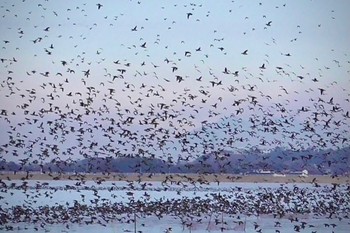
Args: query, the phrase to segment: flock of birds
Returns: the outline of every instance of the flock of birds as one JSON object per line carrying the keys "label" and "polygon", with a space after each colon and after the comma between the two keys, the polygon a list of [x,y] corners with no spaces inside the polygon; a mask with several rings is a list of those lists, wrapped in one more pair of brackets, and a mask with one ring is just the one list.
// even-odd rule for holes
{"label": "flock of birds", "polygon": [[[2,127],[6,131],[1,148],[1,157],[19,159],[24,163],[40,164],[47,159],[63,160],[101,156],[118,156],[123,155],[157,157],[166,160],[190,160],[202,155],[221,151],[258,148],[264,151],[278,146],[293,150],[336,148],[349,147],[349,94],[346,87],[341,87],[334,77],[323,77],[328,70],[343,69],[350,61],[339,61],[335,59],[331,67],[318,68],[318,77],[307,71],[307,67],[297,68],[288,64],[278,65],[269,64],[269,51],[273,45],[266,45],[265,62],[254,67],[211,67],[209,53],[223,52],[222,56],[228,56],[228,51],[223,46],[225,38],[216,38],[216,31],[208,38],[208,55],[202,46],[192,50],[168,52],[168,46],[157,33],[154,43],[139,36],[140,31],[148,29],[145,25],[130,26],[128,35],[131,39],[140,37],[141,44],[121,45],[129,54],[135,53],[135,60],[142,59],[141,64],[134,64],[130,60],[121,58],[110,60],[103,56],[107,48],[98,47],[93,55],[78,48],[90,42],[84,33],[80,35],[75,46],[64,44],[65,37],[63,24],[71,23],[72,29],[79,26],[70,19],[71,10],[84,15],[86,4],[61,10],[60,14],[43,3],[25,15],[18,16],[13,12],[16,6],[2,7],[3,18],[21,17],[30,22],[32,16],[48,18],[55,22],[55,18],[62,19],[62,24],[41,27],[34,25],[38,38],[26,38],[26,28],[9,27],[3,35],[3,51],[12,51],[1,57],[1,95],[3,99],[0,114]],[[124,14],[118,15],[112,20],[101,15],[104,9],[103,4],[97,4],[94,14],[110,22],[109,27],[115,31]],[[183,16],[191,26],[201,21],[190,22],[203,5],[190,4],[183,7],[192,13]],[[35,48],[31,58],[17,56],[24,48],[20,47],[22,40]],[[72,48],[72,57],[60,58],[57,46]],[[234,55],[239,61],[249,63],[243,57],[252,56],[248,47]],[[172,57],[165,57],[160,61],[159,56],[153,59],[150,54],[166,44],[162,52]],[[15,34],[17,43],[6,39],[7,34]],[[269,20],[262,29],[267,33],[273,22]],[[95,23],[88,31],[94,32],[100,26]],[[280,54],[281,58],[294,56],[289,52]],[[44,66],[32,64],[39,57]],[[196,62],[193,67],[188,67],[188,62]],[[186,44],[179,35],[180,44]],[[216,47],[220,48],[215,52],[210,52]],[[212,17],[208,11],[207,18]],[[56,46],[52,41],[58,41]],[[213,41],[209,40],[214,35]]]}
{"label": "flock of birds", "polygon": [[[22,190],[27,196],[26,204],[6,207],[6,203],[2,209],[0,222],[4,229],[11,230],[16,230],[12,223],[19,222],[36,223],[34,230],[49,229],[51,224],[63,224],[66,230],[70,230],[72,224],[99,224],[107,228],[110,224],[136,227],[141,232],[155,222],[170,218],[182,224],[183,231],[199,229],[205,229],[209,231],[222,230],[220,231],[233,230],[241,231],[245,229],[247,222],[245,216],[251,217],[256,216],[257,220],[249,220],[249,224],[254,226],[255,232],[263,232],[264,227],[259,225],[259,217],[271,216],[271,221],[275,222],[274,228],[276,233],[282,231],[283,227],[282,220],[291,223],[295,232],[301,232],[305,230],[311,230],[316,233],[319,227],[334,230],[338,230],[338,224],[349,219],[350,206],[342,203],[349,203],[349,185],[346,189],[344,185],[323,186],[317,189],[313,188],[281,185],[276,188],[261,188],[253,190],[238,186],[229,188],[218,188],[212,191],[209,185],[192,189],[194,193],[204,191],[205,195],[192,197],[184,196],[180,198],[168,198],[164,197],[154,198],[152,192],[157,191],[162,192],[167,189],[160,187],[152,187],[152,183],[147,182],[139,184],[140,192],[145,192],[139,199],[136,193],[112,183],[108,186],[98,186],[94,188],[80,184],[60,186],[52,186],[48,183],[37,181],[34,187],[26,182],[20,185],[15,183],[9,184],[1,182],[1,188],[11,192]],[[31,206],[37,202],[42,194],[48,197],[60,190],[75,190],[81,195],[81,200],[75,199],[73,203],[67,202],[54,205],[42,205],[36,209]],[[333,221],[315,225],[307,220],[310,216],[314,218],[326,216]],[[117,190],[126,192],[123,200],[119,197],[114,197]],[[98,192],[104,189],[108,190],[112,198]],[[83,191],[89,190],[93,193],[92,197]],[[156,217],[151,223],[146,219]],[[182,191],[181,184],[177,188]]]}
{"label": "flock of birds", "polygon": [[[131,9],[142,13],[143,19],[128,21],[132,12],[111,13],[108,3],[87,3],[73,2],[55,9],[50,1],[42,1],[25,12],[27,1],[1,2],[0,11],[2,24],[0,63],[1,86],[0,125],[4,132],[1,136],[0,155],[2,160],[19,161],[22,166],[33,164],[41,166],[48,161],[64,162],[69,163],[77,159],[96,157],[109,157],[116,158],[124,156],[159,158],[172,163],[191,161],[205,154],[255,149],[262,151],[280,147],[295,151],[310,149],[340,149],[349,147],[350,106],[349,89],[344,83],[344,78],[338,79],[334,74],[348,76],[350,60],[346,55],[325,61],[312,57],[314,67],[309,67],[297,61],[305,55],[292,52],[304,38],[303,25],[296,24],[292,30],[295,36],[287,39],[278,34],[276,38],[267,37],[279,23],[271,18],[280,11],[288,11],[288,4],[252,3],[258,10],[259,24],[254,25],[253,15],[243,16],[238,11],[243,6],[232,1],[223,13],[236,19],[242,25],[237,29],[238,37],[244,47],[230,46],[232,42],[231,34],[220,29],[226,25],[214,25],[216,21],[210,21],[219,13],[206,8],[206,4],[198,3],[157,5],[156,13],[139,10],[150,2],[130,1]],[[256,40],[260,48],[243,42],[261,35],[268,41]],[[329,21],[337,25],[336,12],[329,10]],[[199,38],[197,30],[206,30],[205,37]],[[313,30],[323,30],[322,24],[315,24]],[[22,210],[13,208],[13,216]],[[77,207],[76,211],[91,211],[87,208],[82,210]],[[181,204],[199,201],[194,199]],[[157,208],[167,203],[158,203]],[[65,211],[56,206],[56,211]],[[280,46],[287,42],[288,47]],[[119,44],[112,41],[124,41]]]}

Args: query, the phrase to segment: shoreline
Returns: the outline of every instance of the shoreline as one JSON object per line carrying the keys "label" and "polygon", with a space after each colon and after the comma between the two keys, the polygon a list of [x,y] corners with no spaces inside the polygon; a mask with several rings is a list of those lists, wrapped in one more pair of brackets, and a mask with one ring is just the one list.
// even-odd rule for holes
{"label": "shoreline", "polygon": [[81,180],[102,182],[105,181],[126,181],[131,182],[135,181],[140,182],[148,182],[152,181],[165,182],[184,182],[197,183],[220,182],[245,183],[300,183],[345,184],[350,184],[350,176],[337,176],[335,177],[327,175],[311,175],[304,177],[298,175],[274,176],[271,174],[251,174],[247,175],[225,174],[142,174],[130,173],[124,174],[120,173],[100,174],[80,174],[54,173],[50,174],[30,173],[28,175],[25,173],[19,173],[15,174],[11,173],[0,173],[0,180],[44,180],[48,181],[53,180]]}

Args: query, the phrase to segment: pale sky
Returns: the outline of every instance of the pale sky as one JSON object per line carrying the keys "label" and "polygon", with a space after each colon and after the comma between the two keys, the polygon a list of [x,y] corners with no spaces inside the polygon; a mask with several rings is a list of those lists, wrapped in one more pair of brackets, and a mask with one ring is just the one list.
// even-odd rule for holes
{"label": "pale sky", "polygon": [[220,149],[235,151],[256,148],[268,150],[278,147],[297,150],[311,148],[340,148],[349,146],[350,37],[350,1],[342,1],[154,1],[34,1],[11,1],[0,1],[0,77],[1,81],[0,98],[0,120],[2,157],[9,160],[30,156],[34,160],[47,153],[46,159],[58,156],[62,158],[82,158],[83,154],[90,156],[115,156],[118,151],[123,154],[137,154],[141,151],[147,151],[148,156],[164,157],[197,156]]}

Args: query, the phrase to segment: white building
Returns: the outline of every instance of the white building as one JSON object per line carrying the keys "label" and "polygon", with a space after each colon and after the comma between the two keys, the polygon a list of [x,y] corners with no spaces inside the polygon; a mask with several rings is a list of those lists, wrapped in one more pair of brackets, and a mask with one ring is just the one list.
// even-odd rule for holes
{"label": "white building", "polygon": [[303,170],[301,173],[300,177],[308,177],[308,171],[307,170]]}

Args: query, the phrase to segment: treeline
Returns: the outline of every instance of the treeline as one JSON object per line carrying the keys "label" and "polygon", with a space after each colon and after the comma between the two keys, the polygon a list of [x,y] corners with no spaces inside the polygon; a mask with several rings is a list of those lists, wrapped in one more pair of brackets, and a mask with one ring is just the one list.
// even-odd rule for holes
{"label": "treeline", "polygon": [[228,173],[235,174],[250,173],[254,173],[260,170],[268,170],[273,172],[288,173],[296,172],[304,170],[308,170],[310,174],[333,174],[340,175],[350,173],[350,147],[337,150],[321,150],[317,151],[313,150],[296,151],[286,150],[278,148],[268,153],[263,153],[257,150],[253,150],[242,153],[235,153],[228,151],[222,151],[201,156],[196,159],[185,158],[181,158],[174,162],[168,159],[124,156],[114,157],[94,157],[78,160],[62,160],[57,158],[45,163],[32,162],[28,158],[22,159],[18,162],[8,161],[4,160],[0,161],[0,170],[5,171],[18,172],[22,171],[27,172],[43,172],[48,173],[52,172],[91,173],[109,172],[128,173]]}

